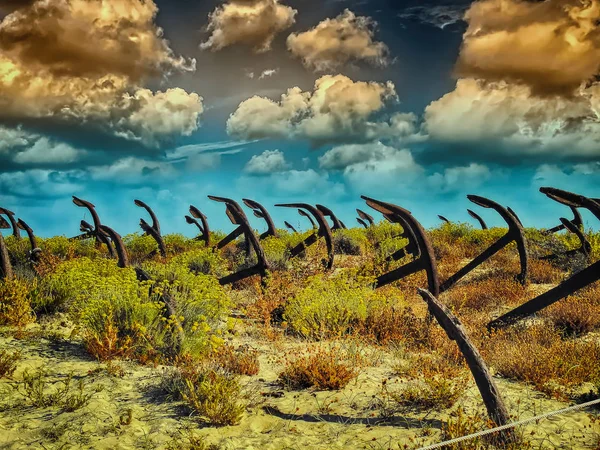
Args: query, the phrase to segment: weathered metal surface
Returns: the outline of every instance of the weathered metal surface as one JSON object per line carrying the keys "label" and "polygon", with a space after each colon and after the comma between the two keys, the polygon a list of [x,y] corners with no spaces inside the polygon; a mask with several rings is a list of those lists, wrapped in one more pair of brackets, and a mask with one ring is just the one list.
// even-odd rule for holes
{"label": "weathered metal surface", "polygon": [[267,230],[259,236],[261,240],[266,238],[270,236],[277,237],[277,231],[273,221],[271,217],[266,208],[259,203],[255,201],[248,199],[242,199],[242,200],[246,206],[252,209],[256,217],[264,219],[267,225]]}
{"label": "weathered metal surface", "polygon": [[319,225],[317,231],[309,236],[302,242],[292,249],[290,257],[293,258],[299,255],[316,242],[320,236],[325,239],[328,255],[328,259],[323,261],[324,265],[328,270],[332,269],[334,261],[334,254],[332,230],[327,222],[323,213],[317,207],[304,203],[293,203],[289,204],[277,204],[276,207],[298,208],[299,211],[305,210],[313,216],[318,224]]}
{"label": "weathered metal surface", "polygon": [[111,240],[116,250],[118,261],[118,267],[125,268],[129,266],[129,262],[128,255],[125,245],[120,235],[116,231],[109,227],[104,225],[100,225],[101,231],[107,235]]}
{"label": "weathered metal surface", "polygon": [[[498,318],[488,323],[488,329],[500,328],[517,322],[534,314],[600,279],[600,260],[572,276],[557,286],[512,310]],[[600,221],[600,203],[590,198],[570,192],[554,188],[542,187],[540,191],[552,199],[563,204],[577,208],[586,208]]]}
{"label": "weathered metal surface", "polygon": [[445,216],[441,215],[438,215],[438,218],[444,222],[449,223],[451,223],[449,219],[448,220]]}
{"label": "weathered metal surface", "polygon": [[149,225],[144,219],[140,219],[140,226],[144,233],[151,236],[157,243],[160,255],[163,257],[166,257],[166,246],[162,237],[160,229],[160,225],[157,217],[151,208],[147,204],[140,200],[134,200],[135,205],[144,209],[148,212],[152,220],[152,225]]}
{"label": "weathered metal surface", "polygon": [[519,217],[515,212],[515,211],[510,208],[511,207],[506,207],[507,210],[515,219],[521,226],[522,228],[523,226],[523,224]]}
{"label": "weathered metal surface", "polygon": [[76,206],[85,208],[89,211],[91,215],[93,220],[94,230],[94,234],[96,241],[96,247],[99,247],[101,243],[100,234],[102,233],[101,226],[101,222],[93,204],[92,203],[74,196],[73,197],[73,202]]}
{"label": "weathered metal surface", "polygon": [[[208,222],[207,216],[203,214],[200,210],[192,205],[189,206],[189,211],[193,218],[200,220],[200,227],[201,235],[196,238],[198,240],[204,240],[206,247],[209,247],[211,243],[211,239],[210,230]],[[198,225],[198,222],[195,223]]]}
{"label": "weathered metal surface", "polygon": [[0,229],[10,229],[11,227],[11,226],[8,221],[1,216],[0,217]]}
{"label": "weathered metal surface", "polygon": [[301,209],[298,209],[298,213],[302,216],[307,218],[310,222],[313,229],[317,229],[318,228],[314,220],[310,214]]}
{"label": "weathered metal surface", "polygon": [[409,229],[412,231],[416,244],[416,254],[412,261],[377,278],[376,287],[380,287],[401,279],[407,276],[422,270],[426,271],[428,282],[428,290],[437,296],[439,293],[439,276],[432,246],[425,231],[419,222],[414,218],[410,212],[399,206],[373,199],[365,196],[360,197],[366,201],[367,205],[393,220],[399,217],[403,219],[406,224],[405,231]]}
{"label": "weathered metal surface", "polygon": [[337,217],[331,209],[323,205],[317,203],[316,208],[324,215],[322,216],[329,217],[332,221],[333,225],[334,226],[330,227],[332,231],[334,231],[338,229],[344,229],[346,228],[344,224]]}
{"label": "weathered metal surface", "polygon": [[[574,217],[571,221],[575,226],[579,228],[583,228],[583,222],[582,217],[578,210],[574,206],[569,206],[574,216]],[[541,232],[546,235],[555,233],[561,231],[565,229],[565,225],[562,223],[557,226]]]}
{"label": "weathered metal surface", "polygon": [[362,220],[367,222],[369,225],[369,226],[374,224],[374,217],[365,212],[360,209],[356,209],[357,213]]}
{"label": "weathered metal surface", "polygon": [[297,233],[297,231],[289,222],[285,221],[284,222],[285,226],[289,229],[294,233]]}
{"label": "weathered metal surface", "polygon": [[5,215],[7,216],[10,222],[13,236],[17,239],[21,239],[21,237],[17,221],[15,218],[15,213],[5,208],[0,208],[0,214]]}
{"label": "weathered metal surface", "polygon": [[[220,285],[229,284],[249,277],[255,275],[260,275],[263,280],[266,275],[270,267],[259,240],[254,233],[243,210],[238,203],[231,199],[223,197],[212,196],[208,196],[209,199],[226,204],[226,212],[231,222],[238,227],[230,236],[236,233],[243,234],[245,238],[246,246],[248,250],[253,249],[257,257],[257,264],[224,277],[219,280]],[[227,237],[216,246],[220,249],[222,243]]]}
{"label": "weathered metal surface", "polygon": [[472,202],[482,207],[494,209],[504,220],[508,224],[508,229],[507,233],[461,269],[441,284],[440,288],[440,292],[444,292],[452,287],[461,279],[470,272],[507,246],[512,242],[516,243],[520,259],[521,272],[515,277],[521,284],[525,284],[527,278],[528,262],[528,256],[525,237],[522,226],[515,216],[506,209],[497,203],[484,197],[473,195],[467,195],[468,199]]}
{"label": "weathered metal surface", "polygon": [[488,228],[487,224],[486,223],[482,217],[470,209],[467,209],[468,214],[479,222],[480,225],[483,230],[487,230]]}
{"label": "weathered metal surface", "polygon": [[13,272],[11,263],[8,252],[2,233],[0,231],[0,279],[12,278]]}
{"label": "weathered metal surface", "polygon": [[570,232],[576,235],[579,240],[580,244],[578,248],[567,251],[566,252],[548,255],[539,259],[545,260],[552,261],[557,259],[568,258],[578,253],[584,254],[585,258],[589,258],[592,248],[591,244],[578,226],[577,226],[572,222],[565,218],[560,218],[562,226]]}
{"label": "weathered metal surface", "polygon": [[[510,417],[501,395],[482,356],[469,338],[466,330],[458,318],[444,305],[429,292],[419,288],[418,291],[427,304],[430,312],[432,314],[451,340],[455,341],[464,357],[467,364],[472,374],[481,395],[489,417],[497,427],[510,423]],[[507,430],[502,436],[503,440],[511,440],[515,437]]]}
{"label": "weathered metal surface", "polygon": [[367,222],[360,218],[356,218],[357,222],[361,225],[366,229],[370,228],[369,227],[369,224],[368,226]]}
{"label": "weathered metal surface", "polygon": [[19,228],[27,233],[30,244],[31,249],[29,252],[29,257],[32,263],[38,262],[41,254],[41,249],[37,246],[37,242],[36,238],[32,229],[26,222],[19,218],[17,224]]}

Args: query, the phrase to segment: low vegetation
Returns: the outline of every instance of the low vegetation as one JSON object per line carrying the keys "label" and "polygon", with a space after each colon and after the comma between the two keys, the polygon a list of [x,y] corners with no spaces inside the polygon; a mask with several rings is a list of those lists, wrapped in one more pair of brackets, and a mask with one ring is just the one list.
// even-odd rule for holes
{"label": "low vegetation", "polygon": [[[296,258],[290,258],[290,251],[312,231],[294,235],[285,231],[261,241],[271,268],[263,282],[256,277],[221,287],[218,278],[254,263],[254,256],[247,257],[240,238],[221,250],[205,247],[203,242],[176,235],[164,236],[168,254],[162,258],[153,239],[139,234],[124,236],[132,267],[123,270],[94,239],[75,241],[60,237],[40,239],[41,260],[33,266],[28,259],[26,240],[6,239],[16,276],[0,281],[0,341],[7,346],[0,350],[0,392],[10,399],[0,403],[0,427],[8,426],[3,420],[25,405],[30,410],[47,409],[53,420],[35,432],[35,438],[59,447],[87,424],[54,419],[69,412],[75,420],[86,416],[94,402],[105,396],[118,405],[122,399],[92,380],[102,378],[112,389],[130,382],[129,389],[143,397],[142,403],[119,407],[101,421],[106,436],[131,436],[144,427],[145,409],[160,408],[170,419],[187,424],[161,441],[135,441],[137,447],[183,448],[212,450],[247,445],[262,449],[270,439],[329,448],[348,433],[347,448],[394,448],[401,441],[410,449],[491,427],[459,348],[432,318],[414,287],[427,285],[423,272],[375,290],[375,278],[410,261],[410,255],[395,261],[387,258],[407,244],[400,225],[382,222],[366,229],[339,230],[334,233],[335,271],[324,270],[325,244],[320,240]],[[600,289],[597,283],[547,308],[528,321],[489,334],[485,325],[492,319],[550,288],[600,257],[600,233],[587,232],[593,249],[590,261],[543,261],[537,257],[577,247],[577,242],[564,233],[548,236],[527,228],[531,254],[529,281],[524,287],[513,278],[520,270],[514,245],[508,246],[439,297],[460,319],[501,385],[501,391],[519,390],[526,399],[577,401],[594,398],[600,385]],[[477,230],[467,224],[445,224],[430,231],[442,281],[504,234],[504,229]],[[495,440],[477,439],[447,447],[452,449],[533,448],[531,437],[520,433],[516,442],[502,448]],[[302,440],[317,425],[337,436],[326,442]],[[62,358],[86,367],[88,375],[74,376]],[[585,426],[600,434],[600,424],[590,421]],[[131,381],[133,372],[147,371],[142,378]],[[363,440],[365,431],[373,434],[376,440]],[[139,281],[140,270],[148,275],[149,281]],[[210,427],[229,427],[221,435]],[[219,231],[212,236],[214,243],[225,235]],[[515,400],[512,395],[510,409],[516,412]],[[38,369],[52,360],[51,369]],[[383,443],[382,435],[396,436]]]}

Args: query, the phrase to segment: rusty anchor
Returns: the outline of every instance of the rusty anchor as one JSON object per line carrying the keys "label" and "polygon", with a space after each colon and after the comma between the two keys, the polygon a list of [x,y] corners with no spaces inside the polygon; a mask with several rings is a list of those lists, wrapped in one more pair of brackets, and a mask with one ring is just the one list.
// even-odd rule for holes
{"label": "rusty anchor", "polygon": [[294,233],[297,233],[297,231],[289,222],[285,221],[284,222],[285,226],[289,229]]}
{"label": "rusty anchor", "polygon": [[487,224],[486,223],[481,216],[476,213],[470,209],[467,209],[468,214],[479,222],[480,225],[482,230],[487,230],[488,228]]}
{"label": "rusty anchor", "polygon": [[114,256],[114,250],[111,246],[108,235],[103,231],[101,222],[93,204],[77,197],[73,196],[73,202],[76,206],[88,209],[93,219],[93,227],[88,223],[83,220],[80,223],[80,230],[84,234],[71,238],[71,240],[76,240],[85,239],[93,237],[95,238],[96,248],[100,247],[101,243],[107,245],[110,256]]}
{"label": "rusty anchor", "polygon": [[323,216],[328,217],[332,220],[333,226],[329,228],[333,231],[340,229],[346,229],[346,227],[343,222],[339,219],[338,218],[331,209],[323,205],[317,204],[316,207],[323,215]]}
{"label": "rusty anchor", "polygon": [[441,284],[440,288],[440,292],[444,292],[454,286],[457,282],[474,269],[483,263],[512,242],[516,243],[520,259],[521,272],[515,277],[521,284],[525,284],[527,276],[528,262],[528,256],[525,237],[522,226],[515,216],[506,209],[497,203],[484,197],[473,195],[468,195],[467,198],[472,202],[480,206],[493,209],[500,214],[500,215],[508,225],[508,229],[507,233],[461,269]]}
{"label": "rusty anchor", "polygon": [[445,216],[441,215],[438,215],[438,218],[444,222],[447,223],[451,224],[449,223],[451,223],[449,219],[448,220]]}
{"label": "rusty anchor", "polygon": [[412,215],[409,211],[399,206],[370,198],[365,196],[360,197],[366,201],[367,205],[383,214],[388,220],[397,221],[400,217],[403,221],[401,224],[406,231],[410,230],[414,239],[415,244],[412,250],[414,259],[410,262],[400,267],[378,277],[376,281],[376,288],[392,283],[414,273],[424,270],[427,275],[429,291],[435,295],[439,295],[439,276],[432,246],[422,226]]}
{"label": "rusty anchor", "polygon": [[147,204],[140,200],[135,199],[134,202],[136,206],[143,208],[148,212],[152,220],[152,225],[149,225],[142,217],[140,220],[140,227],[146,235],[150,235],[154,239],[158,245],[159,252],[162,257],[166,257],[166,247],[160,231],[160,225],[157,217],[151,208]]}
{"label": "rusty anchor", "polygon": [[334,261],[334,254],[332,230],[326,220],[324,215],[319,208],[305,203],[291,203],[289,204],[278,204],[274,206],[279,207],[296,208],[306,214],[307,217],[309,212],[315,219],[319,226],[317,230],[292,249],[290,254],[290,258],[293,258],[301,254],[309,247],[318,241],[319,236],[325,239],[329,259],[323,261],[324,265],[328,270],[332,269]]}
{"label": "rusty anchor", "polygon": [[[583,222],[582,217],[576,207],[570,206],[570,208],[574,216],[574,217],[570,222],[578,228],[583,228]],[[561,224],[549,229],[542,232],[542,234],[548,235],[564,230],[566,227],[561,220]]]}
{"label": "rusty anchor", "polygon": [[369,227],[369,226],[363,219],[359,218],[357,218],[356,221],[366,229],[370,228]]}
{"label": "rusty anchor", "polygon": [[21,239],[21,237],[19,229],[17,220],[15,218],[15,213],[5,208],[0,208],[0,214],[5,215],[7,216],[10,222],[10,226],[12,229],[12,235],[17,239]]}
{"label": "rusty anchor", "polygon": [[310,222],[313,229],[317,229],[318,228],[312,216],[305,211],[301,209],[298,209],[298,213],[302,216],[307,218]]}
{"label": "rusty anchor", "polygon": [[510,207],[506,207],[507,210],[515,219],[521,226],[523,228],[524,228],[523,224],[519,217],[515,212],[516,211],[512,210]]}
{"label": "rusty anchor", "polygon": [[579,248],[574,249],[561,253],[553,254],[542,257],[540,259],[549,261],[553,261],[559,259],[573,256],[578,253],[583,254],[586,259],[589,259],[592,249],[591,243],[587,239],[581,230],[576,224],[569,220],[561,217],[560,219],[562,226],[570,232],[576,235],[580,243]]}
{"label": "rusty anchor", "polygon": [[355,209],[359,217],[363,222],[364,223],[368,223],[369,226],[374,225],[374,217],[365,212],[359,209]]}
{"label": "rusty anchor", "polygon": [[[457,317],[431,293],[422,289],[417,290],[428,306],[429,311],[446,333],[449,339],[455,341],[465,360],[477,385],[489,417],[497,427],[510,423],[510,417],[499,390],[492,377],[490,372],[481,355],[470,339],[465,328]],[[514,436],[511,431],[506,431],[501,436],[502,441],[514,441]]]}
{"label": "rusty anchor", "polygon": [[249,199],[242,199],[243,203],[248,207],[253,210],[253,213],[256,217],[264,219],[267,225],[267,230],[258,237],[262,240],[270,236],[277,237],[277,231],[273,221],[270,215],[264,206],[257,202]]}
{"label": "rusty anchor", "polygon": [[0,279],[7,279],[13,277],[13,271],[12,266],[8,252],[2,233],[0,231]]}
{"label": "rusty anchor", "polygon": [[[567,279],[557,286],[488,323],[488,329],[500,328],[517,322],[526,317],[528,317],[600,279],[600,260]],[[565,205],[577,208],[583,208],[587,209],[600,221],[600,203],[593,199],[574,193],[554,188],[547,187],[543,187],[539,190],[548,197]]]}
{"label": "rusty anchor", "polygon": [[239,236],[243,234],[245,239],[248,257],[252,248],[257,255],[257,264],[251,267],[243,269],[237,272],[219,279],[219,284],[224,285],[229,284],[256,275],[260,275],[263,281],[270,267],[259,240],[254,233],[243,210],[238,203],[231,199],[222,197],[212,196],[208,196],[209,199],[226,204],[226,213],[232,224],[239,226],[236,229],[221,241],[217,244],[217,248],[222,248]]}
{"label": "rusty anchor", "polygon": [[[196,225],[200,231],[200,235],[195,238],[195,240],[203,240],[206,247],[209,247],[211,242],[210,237],[210,230],[208,222],[207,216],[203,214],[200,210],[192,205],[190,205],[189,210],[191,216],[185,216],[187,223]],[[197,219],[201,220],[199,223]]]}
{"label": "rusty anchor", "polygon": [[39,261],[42,250],[38,247],[36,238],[32,229],[26,222],[21,219],[18,219],[17,224],[19,228],[27,233],[30,244],[31,249],[28,253],[29,258],[32,263],[35,263]]}
{"label": "rusty anchor", "polygon": [[120,235],[113,229],[105,225],[100,225],[101,231],[111,240],[114,245],[117,255],[118,263],[118,267],[125,268],[129,266],[129,260],[127,251],[124,243]]}

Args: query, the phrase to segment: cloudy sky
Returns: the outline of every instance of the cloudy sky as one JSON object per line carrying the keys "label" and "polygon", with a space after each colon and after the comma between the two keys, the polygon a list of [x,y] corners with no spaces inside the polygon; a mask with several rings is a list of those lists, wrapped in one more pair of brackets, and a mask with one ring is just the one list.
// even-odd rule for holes
{"label": "cloudy sky", "polygon": [[[485,195],[515,209],[527,226],[552,226],[570,212],[538,193],[539,186],[549,185],[597,197],[600,191],[600,0],[483,0],[477,1],[301,0],[0,0],[0,205],[16,212],[41,235],[77,234],[79,220],[88,217],[69,201],[72,194],[94,202],[104,222],[123,234],[136,231],[142,211],[132,203],[137,197],[156,209],[165,232],[194,233],[183,219],[191,203],[206,213],[213,228],[231,229],[222,206],[207,199],[207,194],[256,199],[269,207],[279,227],[285,219],[303,228],[307,225],[293,211],[271,207],[276,203],[291,201],[322,203],[332,208],[347,224],[355,224],[355,207],[362,207],[361,194],[396,203],[412,211],[426,227],[438,224],[437,213],[456,221],[468,221],[466,193]],[[493,212],[479,211],[489,223],[500,224]]]}

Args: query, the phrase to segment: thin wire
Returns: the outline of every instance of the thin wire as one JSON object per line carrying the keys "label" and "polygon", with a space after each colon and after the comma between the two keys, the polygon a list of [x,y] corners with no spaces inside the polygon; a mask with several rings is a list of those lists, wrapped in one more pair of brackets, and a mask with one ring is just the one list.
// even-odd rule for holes
{"label": "thin wire", "polygon": [[485,430],[469,435],[456,438],[450,440],[420,448],[417,450],[432,450],[437,449],[443,446],[453,444],[474,438],[490,434],[523,425],[553,416],[562,414],[571,411],[588,407],[596,404],[600,404],[600,397],[598,399],[559,410],[554,411],[530,418],[504,425],[491,429]]}

